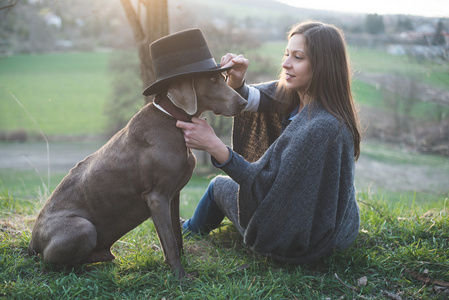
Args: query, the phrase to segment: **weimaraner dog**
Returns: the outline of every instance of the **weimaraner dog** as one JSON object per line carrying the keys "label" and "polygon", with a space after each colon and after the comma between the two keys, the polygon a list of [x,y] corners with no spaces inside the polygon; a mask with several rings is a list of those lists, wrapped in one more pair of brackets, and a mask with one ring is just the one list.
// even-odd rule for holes
{"label": "weimaraner dog", "polygon": [[[28,250],[29,254],[43,257],[44,262],[70,266],[87,263],[112,261],[115,257],[109,249],[117,240],[151,216],[164,252],[165,261],[180,278],[186,275],[180,261],[180,254],[182,250],[182,234],[179,221],[179,191],[189,182],[197,160],[191,150],[186,147],[182,131],[175,126],[177,120],[151,103],[143,107],[129,122],[123,129],[116,134],[100,149],[77,164],[61,182],[51,195],[40,212],[35,222]],[[166,99],[191,115],[198,116],[204,111],[209,110],[227,116],[237,115],[245,106],[247,102],[224,82],[224,77],[220,72],[205,76],[179,79],[169,86]]]}

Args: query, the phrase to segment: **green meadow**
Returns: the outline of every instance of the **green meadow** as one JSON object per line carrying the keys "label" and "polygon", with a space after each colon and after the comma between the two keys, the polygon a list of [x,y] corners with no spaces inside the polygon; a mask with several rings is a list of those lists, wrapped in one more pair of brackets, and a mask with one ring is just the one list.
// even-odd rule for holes
{"label": "green meadow", "polygon": [[34,133],[42,130],[47,136],[60,135],[73,135],[100,134],[104,132],[106,124],[105,107],[110,91],[110,80],[107,69],[111,53],[64,53],[58,54],[23,55],[0,58],[0,131],[8,131],[22,129]]}
{"label": "green meadow", "polygon": [[[432,204],[431,208],[419,205],[411,207],[402,201],[392,204],[378,195],[358,192],[361,218],[360,232],[356,242],[343,252],[336,252],[332,255],[309,265],[294,266],[280,264],[269,258],[252,253],[243,245],[242,239],[228,221],[205,238],[185,239],[182,263],[189,277],[179,281],[163,261],[163,255],[153,223],[149,219],[123,237],[111,247],[116,259],[108,263],[89,264],[77,267],[54,267],[26,255],[34,220],[47,195],[36,196],[34,200],[18,199],[4,191],[0,195],[0,270],[0,297],[7,299],[447,299],[447,289],[449,282],[449,222],[447,201]],[[201,180],[195,189],[188,189],[186,193],[193,197],[197,197],[196,193],[204,190],[206,181]]]}

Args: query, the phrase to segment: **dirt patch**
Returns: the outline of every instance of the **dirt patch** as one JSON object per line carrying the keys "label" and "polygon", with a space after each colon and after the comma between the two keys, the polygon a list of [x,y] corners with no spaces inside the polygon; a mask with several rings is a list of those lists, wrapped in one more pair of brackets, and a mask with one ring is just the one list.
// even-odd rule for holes
{"label": "dirt patch", "polygon": [[80,161],[100,148],[106,142],[101,140],[94,141],[80,141],[60,142],[50,143],[47,149],[47,144],[43,142],[27,143],[0,143],[0,169],[36,170],[41,174],[45,174],[49,164],[51,172],[60,173],[66,173]]}
{"label": "dirt patch", "polygon": [[356,165],[356,187],[358,190],[365,189],[369,187],[371,191],[376,192],[379,190],[384,191],[394,191],[398,192],[405,191],[409,191],[424,192],[437,195],[448,194],[449,190],[447,183],[449,182],[449,158],[447,165],[442,167],[402,164],[393,164],[389,162],[382,162],[362,155]]}

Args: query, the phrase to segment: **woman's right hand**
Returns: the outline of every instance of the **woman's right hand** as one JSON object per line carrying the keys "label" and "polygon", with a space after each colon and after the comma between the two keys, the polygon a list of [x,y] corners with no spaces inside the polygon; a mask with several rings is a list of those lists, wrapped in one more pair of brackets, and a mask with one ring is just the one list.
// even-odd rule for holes
{"label": "woman's right hand", "polygon": [[232,66],[232,68],[226,72],[228,76],[227,84],[234,89],[238,89],[243,85],[245,77],[249,64],[249,60],[245,58],[242,54],[237,55],[232,53],[228,53],[222,57],[221,62],[221,67],[227,67]]}
{"label": "woman's right hand", "polygon": [[229,158],[229,151],[225,144],[218,138],[213,129],[207,122],[206,119],[192,118],[192,122],[177,121],[176,126],[182,130],[185,139],[186,147],[206,151],[212,156],[221,164],[225,163]]}

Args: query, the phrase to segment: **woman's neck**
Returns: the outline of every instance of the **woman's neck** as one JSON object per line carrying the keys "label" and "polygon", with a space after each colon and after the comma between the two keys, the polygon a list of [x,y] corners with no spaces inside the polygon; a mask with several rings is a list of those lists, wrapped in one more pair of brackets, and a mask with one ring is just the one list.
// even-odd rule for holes
{"label": "woman's neck", "polygon": [[311,100],[310,96],[306,93],[300,93],[298,92],[300,98],[299,109],[298,113],[303,109],[305,105],[309,104]]}

